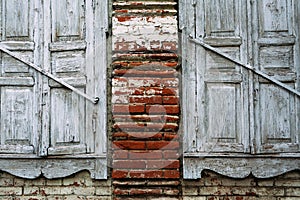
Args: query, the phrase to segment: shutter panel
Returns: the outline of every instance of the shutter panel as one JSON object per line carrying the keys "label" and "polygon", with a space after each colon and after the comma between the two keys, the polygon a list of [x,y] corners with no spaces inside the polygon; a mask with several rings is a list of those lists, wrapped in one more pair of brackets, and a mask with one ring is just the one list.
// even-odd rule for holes
{"label": "shutter panel", "polygon": [[[92,96],[94,95],[94,78],[93,49],[93,13],[91,1],[77,0],[52,0],[51,2],[47,1],[45,2],[46,14],[46,21],[49,22],[50,26],[45,25],[45,35],[49,34],[46,38],[50,48],[45,50],[45,68],[58,77],[82,91]],[[49,135],[50,143],[45,142],[45,147],[50,146],[47,150],[48,155],[61,155],[90,153],[94,153],[94,130],[92,129],[93,115],[93,104],[80,96],[51,80],[44,82],[44,91],[46,87],[47,95],[44,96],[47,105],[44,111],[44,119],[49,122],[49,126],[44,130],[44,136]]]}
{"label": "shutter panel", "polygon": [[[244,95],[248,93],[248,83],[247,72],[234,64],[209,51],[207,51],[200,46],[196,46],[196,77],[197,81],[196,108],[199,118],[198,122],[199,132],[197,138],[199,152],[249,152],[249,147],[248,108],[248,95]],[[197,38],[203,36],[204,41],[233,57],[245,61],[246,47],[245,43],[246,39],[246,21],[245,14],[246,10],[245,1],[241,0],[234,1],[232,0],[207,0],[203,3],[197,3],[196,34]]]}
{"label": "shutter panel", "polygon": [[[0,90],[1,99],[0,115],[1,119],[0,132],[0,153],[27,153],[31,154],[35,152],[37,139],[38,128],[38,94],[37,92],[38,88],[36,82],[38,78],[36,72],[32,70],[24,64],[4,53],[0,52],[0,65],[1,69],[0,74]],[[32,62],[36,62],[38,59],[38,55],[34,48],[35,39],[33,35],[37,25],[34,21],[33,10],[34,9],[32,0],[25,1],[9,0],[0,0],[0,7],[1,12],[0,21],[0,41],[6,48],[19,54]]]}
{"label": "shutter panel", "polygon": [[[271,0],[260,0],[253,4],[255,12],[253,15],[253,22],[258,24],[253,24],[254,58],[254,64],[259,69],[281,81],[293,88],[299,83],[299,78],[296,82],[299,70],[299,43],[298,30],[295,25],[298,1],[288,0],[273,1]],[[255,79],[256,100],[255,102],[256,124],[256,133],[257,153],[264,153],[289,152],[299,152],[298,136],[299,131],[299,98],[297,108],[297,98],[292,94],[261,78],[257,77]]]}

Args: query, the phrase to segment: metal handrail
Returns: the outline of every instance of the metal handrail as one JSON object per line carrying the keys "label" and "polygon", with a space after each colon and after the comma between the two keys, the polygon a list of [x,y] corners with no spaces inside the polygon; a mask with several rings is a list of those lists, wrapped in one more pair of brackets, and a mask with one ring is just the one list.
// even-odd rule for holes
{"label": "metal handrail", "polygon": [[95,104],[97,104],[99,100],[98,96],[94,98],[89,96],[85,93],[84,93],[67,83],[61,79],[46,71],[35,64],[25,59],[19,55],[9,50],[2,45],[0,43],[0,51],[2,51],[16,59],[34,69],[44,75],[60,84],[76,93],[81,96],[85,98],[91,102]]}
{"label": "metal handrail", "polygon": [[199,39],[191,38],[189,38],[189,40],[204,47],[205,48],[213,52],[230,61],[245,68],[246,69],[264,78],[277,85],[300,97],[300,92],[290,87],[274,78],[266,74],[260,70],[256,69],[250,65],[247,65],[243,63],[239,60],[233,58],[213,47],[207,44],[203,41]]}

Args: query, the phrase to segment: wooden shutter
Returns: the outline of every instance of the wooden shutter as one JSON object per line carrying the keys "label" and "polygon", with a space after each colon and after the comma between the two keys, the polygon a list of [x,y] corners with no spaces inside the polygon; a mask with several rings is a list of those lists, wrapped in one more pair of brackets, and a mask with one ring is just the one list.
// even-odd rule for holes
{"label": "wooden shutter", "polygon": [[[253,2],[253,21],[252,33],[253,39],[254,65],[259,69],[281,81],[293,88],[299,87],[299,34],[299,29],[296,22],[299,22],[299,1],[289,0],[262,0]],[[299,98],[283,89],[256,76],[255,80],[255,97],[256,129],[255,129],[257,149],[255,150],[259,153],[299,152],[299,131]]]}
{"label": "wooden shutter", "polygon": [[[193,66],[186,73],[190,76],[189,81],[194,81],[195,93],[187,99],[194,98],[195,110],[191,110],[187,107],[187,112],[195,113],[193,121],[197,124],[194,131],[196,131],[196,150],[202,152],[248,152],[249,150],[248,106],[248,85],[247,72],[234,64],[209,51],[207,51],[199,45],[195,47],[194,57],[195,63],[187,65]],[[246,43],[246,18],[244,14],[246,9],[244,0],[206,0],[197,2],[196,9],[195,36],[202,39],[207,43],[230,55],[235,58],[245,61]],[[190,91],[191,84],[187,84],[183,90]]]}
{"label": "wooden shutter", "polygon": [[106,148],[106,65],[106,35],[108,18],[106,1],[81,0],[46,0],[44,3],[44,65],[44,69],[90,96],[100,98],[99,104],[95,105],[89,101],[49,79],[45,77],[43,81],[43,112],[42,137],[39,154],[42,155],[63,155],[92,154],[94,153],[104,155]]}
{"label": "wooden shutter", "polygon": [[[0,93],[1,97],[0,116],[1,121],[0,126],[0,153],[6,153],[10,154],[19,153],[26,153],[31,154],[36,151],[36,147],[39,129],[38,128],[38,113],[39,109],[38,94],[38,89],[37,82],[39,77],[36,72],[24,64],[4,53],[0,52]],[[38,62],[38,53],[35,49],[35,39],[33,33],[37,31],[38,25],[35,21],[33,1],[1,0],[0,3],[0,43],[10,50],[19,54],[34,63]]]}
{"label": "wooden shutter", "polygon": [[[44,53],[44,69],[91,96],[95,95],[94,88],[93,41],[93,12],[90,1],[78,0],[53,0],[44,2],[44,40],[45,44]],[[44,78],[43,87],[43,99],[44,103],[43,110],[43,143],[41,144],[40,155],[60,155],[89,153],[94,152],[94,142],[93,117],[93,105],[80,96],[51,80]]]}

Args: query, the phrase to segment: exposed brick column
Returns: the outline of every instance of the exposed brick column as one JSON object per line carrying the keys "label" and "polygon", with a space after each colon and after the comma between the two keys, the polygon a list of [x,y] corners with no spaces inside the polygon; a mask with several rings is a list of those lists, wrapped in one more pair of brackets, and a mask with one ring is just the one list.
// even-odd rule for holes
{"label": "exposed brick column", "polygon": [[178,131],[180,110],[179,103],[179,83],[177,45],[177,36],[176,0],[154,1],[145,0],[141,1],[122,1],[114,0],[113,29],[113,56],[114,60],[112,64],[113,69],[112,90],[113,141],[112,150],[113,154],[112,167],[112,174],[115,199],[150,199],[164,197],[168,199],[178,199],[180,191],[180,172],[179,151],[180,147]]}

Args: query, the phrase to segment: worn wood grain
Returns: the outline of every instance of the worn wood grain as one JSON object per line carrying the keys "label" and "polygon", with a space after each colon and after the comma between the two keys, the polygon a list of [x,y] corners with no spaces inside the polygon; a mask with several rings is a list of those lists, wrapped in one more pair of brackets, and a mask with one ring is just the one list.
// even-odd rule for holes
{"label": "worn wood grain", "polygon": [[[179,15],[182,32],[183,80],[183,100],[184,162],[184,178],[200,178],[202,170],[209,169],[231,177],[244,177],[252,173],[258,177],[270,177],[295,169],[299,169],[299,107],[299,63],[299,24],[295,22],[299,17],[300,2],[294,0],[230,1],[215,0],[211,1],[194,1],[182,0],[179,5],[183,13]],[[205,45],[192,48],[185,39],[191,37]],[[210,50],[221,53],[217,55],[206,50]],[[228,57],[234,58],[227,62]],[[229,56],[219,56],[224,53]],[[194,79],[197,84],[191,84]],[[236,162],[239,158],[242,162]],[[294,159],[290,164],[286,163]],[[259,159],[257,156],[264,156]],[[243,68],[239,66],[247,66]]]}
{"label": "worn wood grain", "polygon": [[268,178],[280,175],[293,170],[299,170],[300,166],[300,160],[293,158],[256,158],[232,158],[228,156],[227,157],[215,158],[185,158],[183,167],[184,175],[184,179],[196,179],[201,178],[201,172],[207,169],[212,170],[223,175],[234,178],[247,178],[251,173],[254,177],[261,178]]}
{"label": "worn wood grain", "polygon": [[[106,111],[106,86],[106,69],[107,61],[106,32],[108,28],[108,9],[106,1],[79,0],[73,1],[68,0],[58,1],[44,0],[16,1],[0,0],[1,13],[0,22],[0,37],[1,50],[7,53],[1,53],[0,92],[1,107],[0,112],[1,117],[0,154],[0,169],[9,173],[26,178],[35,178],[42,174],[49,178],[64,177],[82,170],[90,170],[93,178],[102,179],[107,177],[106,166]],[[99,95],[101,102],[101,106],[97,106],[76,94],[76,90],[94,96]],[[67,84],[58,84],[56,80],[62,80],[69,83],[69,89],[73,88],[75,92],[64,88]],[[5,158],[18,159],[14,160],[14,169],[9,169],[9,164]]]}

